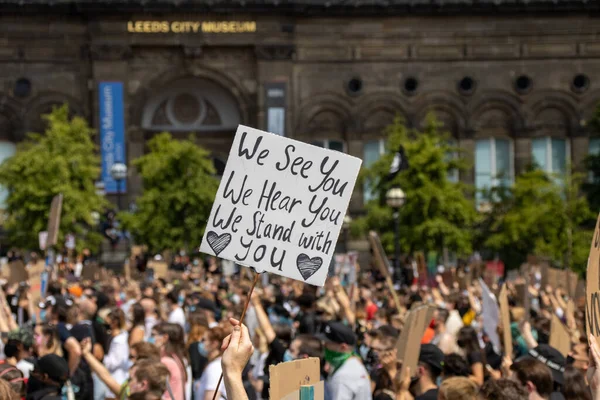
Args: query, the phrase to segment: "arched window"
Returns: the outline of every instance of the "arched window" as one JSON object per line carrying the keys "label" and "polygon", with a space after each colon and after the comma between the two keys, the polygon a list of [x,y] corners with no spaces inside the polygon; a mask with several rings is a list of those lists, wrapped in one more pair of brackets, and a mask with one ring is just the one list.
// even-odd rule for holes
{"label": "arched window", "polygon": [[178,132],[200,132],[234,130],[241,121],[241,115],[236,101],[230,92],[214,82],[204,79],[186,78],[171,83],[147,102],[144,108],[142,119],[142,127],[148,130]]}

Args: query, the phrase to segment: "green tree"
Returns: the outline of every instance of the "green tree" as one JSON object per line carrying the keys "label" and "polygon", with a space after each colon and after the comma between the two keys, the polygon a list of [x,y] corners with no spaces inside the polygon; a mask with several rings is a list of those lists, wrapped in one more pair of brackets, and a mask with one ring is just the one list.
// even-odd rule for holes
{"label": "green tree", "polygon": [[18,146],[16,154],[4,162],[0,167],[0,184],[8,193],[6,204],[7,219],[5,224],[11,244],[19,247],[33,249],[38,247],[38,232],[46,230],[50,211],[50,205],[54,196],[60,193],[64,195],[59,237],[59,248],[64,242],[64,235],[70,233],[75,235],[78,249],[87,248],[96,249],[103,236],[92,228],[94,223],[92,213],[102,211],[106,204],[104,198],[96,194],[95,182],[100,173],[100,161],[93,139],[94,132],[82,117],[69,117],[68,107],[65,105],[44,116],[48,124],[45,133],[29,133],[26,140]]}
{"label": "green tree", "polygon": [[194,143],[192,137],[188,140],[176,140],[168,133],[162,133],[157,135],[148,142],[149,152],[133,162],[143,181],[143,194],[136,200],[136,211],[132,213],[122,213],[120,217],[124,227],[130,231],[138,243],[147,245],[150,251],[175,250],[196,246],[200,244],[219,183],[215,176],[215,171],[208,152]]}
{"label": "green tree", "polygon": [[[584,162],[585,167],[589,173],[591,180],[586,181],[582,184],[582,188],[586,195],[591,208],[595,212],[600,211],[600,153],[596,148],[596,152],[587,156]],[[597,138],[600,137],[600,102],[596,108],[593,116],[588,125],[591,135]]]}
{"label": "green tree", "polygon": [[585,270],[592,235],[592,231],[587,228],[593,215],[590,211],[586,198],[580,194],[582,175],[573,173],[569,167],[567,173],[559,177],[550,176],[537,168],[532,168],[517,177],[514,185],[510,188],[502,188],[491,190],[485,195],[491,209],[486,217],[485,229],[481,231],[483,244],[486,248],[498,253],[508,265],[517,266],[524,262],[529,254],[548,259],[559,265],[570,265],[576,272]]}
{"label": "green tree", "polygon": [[[477,218],[477,212],[469,194],[471,188],[461,182],[451,182],[448,178],[449,171],[466,168],[462,158],[451,156],[458,153],[458,149],[452,146],[449,134],[440,131],[440,125],[433,116],[429,116],[425,129],[421,132],[407,129],[402,120],[398,118],[386,129],[387,139],[386,153],[370,167],[361,171],[361,179],[368,181],[375,198],[366,204],[366,216],[357,219],[353,226],[353,235],[363,234],[370,230],[379,231],[384,248],[391,254],[393,250],[393,211],[386,205],[385,196],[388,189],[398,185],[406,194],[405,205],[399,210],[400,226],[400,242],[404,252],[413,252],[419,250],[441,252],[444,247],[461,255],[469,254],[472,250],[472,228]],[[401,144],[409,161],[409,168],[396,175],[392,180],[385,180],[395,153]]]}

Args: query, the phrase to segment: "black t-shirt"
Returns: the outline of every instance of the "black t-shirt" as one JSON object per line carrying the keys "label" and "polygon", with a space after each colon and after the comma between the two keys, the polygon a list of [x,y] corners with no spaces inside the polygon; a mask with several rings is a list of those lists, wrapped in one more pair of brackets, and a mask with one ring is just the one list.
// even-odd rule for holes
{"label": "black t-shirt", "polygon": [[199,351],[198,346],[200,342],[192,342],[189,347],[188,350],[192,372],[193,379],[195,380],[200,379],[204,370],[208,363],[208,359],[204,356],[201,355]]}
{"label": "black t-shirt", "polygon": [[375,383],[375,389],[373,393],[375,393],[381,390],[393,390],[393,383],[391,378],[388,372],[383,368],[378,368],[373,370],[370,375],[371,381]]}
{"label": "black t-shirt", "polygon": [[474,351],[476,352],[472,352],[467,355],[467,360],[470,366],[472,367],[474,364],[479,363],[483,363],[481,352]]}
{"label": "black t-shirt", "polygon": [[314,312],[309,312],[302,315],[299,320],[299,325],[298,334],[307,334],[314,335],[317,331],[317,325],[316,316]]}
{"label": "black t-shirt", "polygon": [[426,392],[419,396],[417,396],[416,395],[415,400],[437,400],[438,398],[438,389],[436,388],[437,389],[432,389]]}

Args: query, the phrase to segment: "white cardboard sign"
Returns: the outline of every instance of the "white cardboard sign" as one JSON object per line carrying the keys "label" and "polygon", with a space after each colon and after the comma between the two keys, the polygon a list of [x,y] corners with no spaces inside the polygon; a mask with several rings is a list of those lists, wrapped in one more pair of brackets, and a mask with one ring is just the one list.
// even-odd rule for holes
{"label": "white cardboard sign", "polygon": [[362,160],[354,157],[240,125],[237,130],[224,173],[210,215],[200,249],[204,253],[211,254],[253,268],[258,272],[269,272],[318,286],[323,287]]}

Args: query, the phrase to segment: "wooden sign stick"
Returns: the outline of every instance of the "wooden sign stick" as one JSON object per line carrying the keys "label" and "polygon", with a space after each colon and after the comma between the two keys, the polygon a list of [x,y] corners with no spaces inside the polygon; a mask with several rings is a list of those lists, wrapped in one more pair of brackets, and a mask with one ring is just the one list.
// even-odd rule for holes
{"label": "wooden sign stick", "polygon": [[[255,272],[253,283],[248,294],[248,298],[247,299],[242,313],[240,319],[240,324],[243,324],[244,319],[246,314],[246,312],[250,303],[253,291],[258,281],[260,274]],[[216,400],[217,396],[219,392],[219,388],[223,378],[223,371],[222,371],[215,390],[212,400]]]}

